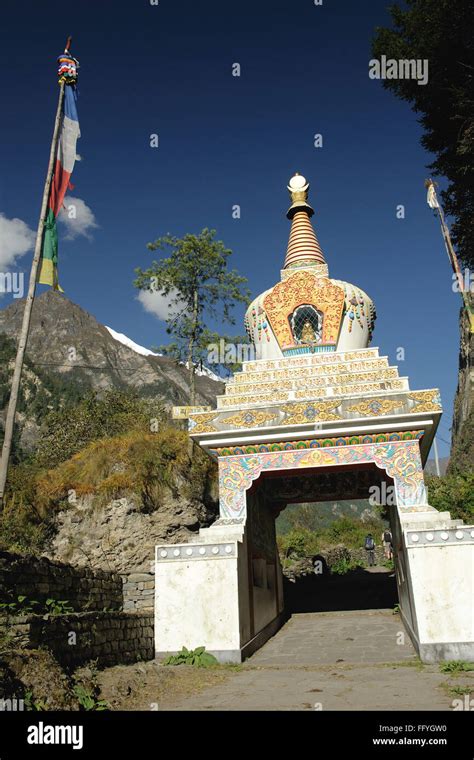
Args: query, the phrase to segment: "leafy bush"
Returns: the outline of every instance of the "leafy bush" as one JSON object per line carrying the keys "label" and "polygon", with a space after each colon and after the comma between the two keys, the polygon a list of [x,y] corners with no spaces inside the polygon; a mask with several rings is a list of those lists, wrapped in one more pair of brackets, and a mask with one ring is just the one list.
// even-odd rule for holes
{"label": "leafy bush", "polygon": [[310,556],[318,552],[318,537],[313,531],[302,529],[299,530],[295,529],[277,538],[278,545],[281,553],[284,557],[288,557],[292,555],[300,557]]}
{"label": "leafy bush", "polygon": [[470,524],[474,519],[474,472],[465,472],[445,476],[440,478],[434,475],[430,475],[426,477],[429,504],[440,511],[450,511],[452,519],[461,519]]}
{"label": "leafy bush", "polygon": [[364,566],[362,562],[358,560],[348,560],[343,558],[333,563],[330,567],[331,573],[339,575],[343,575],[351,571]]}
{"label": "leafy bush", "polygon": [[[24,489],[14,493],[10,490],[8,499],[6,499],[4,509],[0,513],[0,550],[23,554],[28,553],[40,554],[45,544],[48,534],[48,525],[43,522],[40,515],[34,506],[34,489],[27,485]],[[14,487],[15,480],[10,480],[10,489]],[[31,504],[26,500],[31,497]],[[17,470],[12,467],[9,472]]]}
{"label": "leafy bush", "polygon": [[78,701],[81,708],[85,711],[104,711],[110,709],[108,703],[104,700],[97,699],[96,695],[92,691],[87,689],[81,683],[76,683],[73,687],[73,692]]}
{"label": "leafy bush", "polygon": [[344,516],[334,521],[328,529],[322,533],[321,538],[330,543],[341,543],[350,548],[356,549],[364,546],[365,538],[369,532],[374,536],[381,534],[385,524],[379,519],[375,517],[369,520],[365,520]]}
{"label": "leafy bush", "polygon": [[67,600],[56,600],[52,598],[48,598],[44,603],[34,600],[30,600],[24,595],[14,596],[13,592],[9,591],[6,595],[6,601],[0,603],[0,612],[3,611],[10,615],[35,614],[41,614],[45,613],[48,616],[53,616],[73,613],[74,609]]}
{"label": "leafy bush", "polygon": [[70,459],[37,478],[36,501],[43,514],[67,501],[71,491],[78,498],[87,494],[103,496],[103,499],[118,498],[125,493],[132,491],[141,497],[144,511],[152,511],[158,507],[165,488],[173,488],[179,475],[186,477],[191,469],[187,446],[188,437],[186,433],[173,428],[168,428],[154,434],[134,431],[112,438],[105,438],[92,442]]}
{"label": "leafy bush", "polygon": [[[472,408],[467,418],[464,422],[453,444],[447,470],[448,476],[472,472],[474,457],[474,408]],[[455,413],[460,410],[458,408],[462,401],[462,396],[455,399]],[[472,304],[474,308],[474,299],[472,299]],[[467,335],[469,329],[466,324]]]}
{"label": "leafy bush", "polygon": [[199,647],[193,650],[189,650],[183,646],[180,652],[175,655],[171,655],[164,661],[163,665],[178,665],[183,664],[198,667],[207,667],[218,664],[217,658],[205,651],[205,647]]}
{"label": "leafy bush", "polygon": [[27,711],[39,711],[43,712],[48,710],[48,706],[46,702],[42,700],[35,700],[34,697],[33,692],[29,690],[25,692],[24,699],[24,703]]}
{"label": "leafy bush", "polygon": [[13,596],[13,592],[9,592],[8,597],[8,601],[0,603],[0,611],[6,612],[8,614],[13,615],[30,614],[34,612],[39,612],[40,602],[33,600],[28,600],[26,596],[20,595],[15,598]]}
{"label": "leafy bush", "polygon": [[128,431],[141,431],[145,433],[150,431],[150,419],[156,419],[160,425],[165,419],[164,406],[160,403],[142,400],[134,393],[114,390],[110,390],[101,395],[96,392],[91,392],[78,404],[50,414],[45,421],[45,430],[37,448],[36,461],[43,467],[52,468],[67,460],[92,442],[104,438],[116,436]]}
{"label": "leafy bush", "polygon": [[375,536],[381,534],[386,524],[376,516],[369,520],[363,520],[357,517],[342,516],[335,520],[327,527],[316,531],[303,528],[295,528],[286,533],[278,535],[277,540],[280,552],[283,557],[294,555],[299,557],[312,556],[336,544],[341,544],[350,549],[358,549],[364,546],[365,536],[370,532]]}
{"label": "leafy bush", "polygon": [[67,600],[55,600],[49,597],[45,603],[47,614],[52,616],[68,614],[73,613],[74,609]]}

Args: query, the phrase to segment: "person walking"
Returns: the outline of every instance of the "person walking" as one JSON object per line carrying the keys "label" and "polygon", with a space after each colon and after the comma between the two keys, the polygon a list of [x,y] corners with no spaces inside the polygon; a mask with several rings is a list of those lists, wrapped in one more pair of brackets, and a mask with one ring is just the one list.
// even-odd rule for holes
{"label": "person walking", "polygon": [[393,541],[391,532],[388,528],[383,531],[381,536],[382,542],[384,549],[384,555],[387,560],[391,560],[393,557]]}
{"label": "person walking", "polygon": [[364,547],[367,553],[367,559],[369,567],[375,566],[375,551],[376,545],[373,537],[370,532],[365,538]]}

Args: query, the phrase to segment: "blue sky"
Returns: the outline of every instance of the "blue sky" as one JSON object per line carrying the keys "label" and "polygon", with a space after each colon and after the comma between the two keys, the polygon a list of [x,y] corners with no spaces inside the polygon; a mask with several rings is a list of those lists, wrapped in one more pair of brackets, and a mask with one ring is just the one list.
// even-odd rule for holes
{"label": "blue sky", "polygon": [[[311,181],[310,200],[316,212],[313,221],[332,276],[358,285],[375,300],[378,316],[373,342],[409,378],[413,389],[440,387],[445,410],[439,433],[448,442],[452,403],[457,381],[459,295],[452,291],[451,272],[436,219],[428,207],[423,183],[431,157],[419,145],[421,130],[408,104],[398,100],[368,76],[370,41],[376,26],[388,24],[387,0],[326,0],[318,7],[310,0],[241,0],[237,3],[162,0],[154,7],[146,0],[77,0],[69,12],[63,2],[2,2],[0,37],[0,86],[3,97],[0,149],[0,212],[9,220],[16,218],[36,228],[57,97],[56,60],[68,34],[73,34],[73,53],[81,60],[78,109],[82,135],[77,148],[83,160],[75,166],[73,194],[89,206],[97,225],[88,238],[60,239],[60,280],[67,296],[116,330],[149,347],[165,340],[163,324],[141,307],[132,284],[134,268],[152,262],[145,243],[169,232],[178,236],[210,226],[234,253],[232,265],[248,278],[253,296],[278,281],[289,233],[287,180],[297,170]],[[17,269],[28,272],[32,253],[16,258]],[[323,148],[312,146],[315,133],[323,134]],[[397,347],[405,348],[405,362],[395,361]],[[159,134],[159,148],[150,148],[150,134]],[[232,219],[232,205],[241,205],[241,219]],[[405,219],[396,219],[397,204],[405,205]],[[232,63],[241,65],[241,77],[232,77]],[[439,438],[440,455],[448,455],[448,446]],[[236,331],[241,331],[242,308],[238,308]]]}

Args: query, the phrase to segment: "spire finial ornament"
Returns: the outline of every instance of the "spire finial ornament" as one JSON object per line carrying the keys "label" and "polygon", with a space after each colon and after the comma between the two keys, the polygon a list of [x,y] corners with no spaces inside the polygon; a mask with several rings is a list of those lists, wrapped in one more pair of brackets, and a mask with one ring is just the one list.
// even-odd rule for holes
{"label": "spire finial ornament", "polygon": [[311,206],[307,203],[309,184],[304,176],[300,175],[297,171],[289,181],[288,189],[292,203],[287,213],[287,218],[292,219],[296,211],[304,208],[310,217],[315,213]]}
{"label": "spire finial ornament", "polygon": [[289,180],[288,187],[292,203],[286,215],[292,222],[288,246],[284,265],[284,269],[292,269],[296,267],[312,267],[317,266],[322,267],[321,274],[327,276],[327,266],[320,246],[309,218],[315,213],[307,201],[309,185],[305,177],[296,172],[293,177]]}

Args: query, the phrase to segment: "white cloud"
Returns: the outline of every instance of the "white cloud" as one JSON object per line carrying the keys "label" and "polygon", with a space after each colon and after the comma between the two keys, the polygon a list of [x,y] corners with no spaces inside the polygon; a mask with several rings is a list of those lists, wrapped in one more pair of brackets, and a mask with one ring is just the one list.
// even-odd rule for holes
{"label": "white cloud", "polygon": [[4,270],[16,264],[16,259],[22,256],[33,248],[35,240],[35,232],[29,228],[25,222],[17,218],[10,219],[0,212],[0,270]]}
{"label": "white cloud", "polygon": [[171,303],[179,295],[177,290],[172,291],[166,296],[161,292],[155,291],[141,290],[137,297],[145,310],[160,319],[166,320],[175,315],[185,307],[185,301],[180,301],[176,304]]}
{"label": "white cloud", "polygon": [[91,240],[93,230],[99,226],[91,209],[82,199],[71,196],[66,196],[63,203],[63,207],[60,212],[58,218],[61,223],[65,226],[66,230],[65,240],[73,240],[82,235]]}

